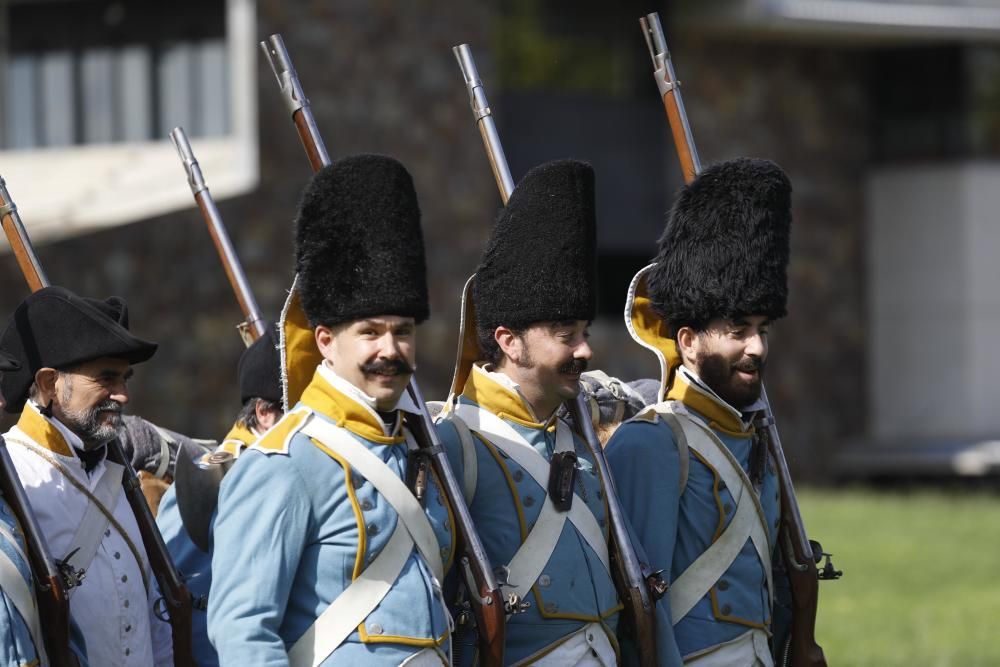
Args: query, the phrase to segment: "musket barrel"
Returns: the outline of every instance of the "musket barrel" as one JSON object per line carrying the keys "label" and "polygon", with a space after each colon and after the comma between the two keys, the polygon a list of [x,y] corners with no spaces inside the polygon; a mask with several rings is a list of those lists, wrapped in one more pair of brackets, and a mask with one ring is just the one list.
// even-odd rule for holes
{"label": "musket barrel", "polygon": [[49,281],[38,260],[17,209],[6,187],[4,179],[0,175],[0,217],[2,217],[2,226],[16,259],[27,282],[32,293],[49,285]]}
{"label": "musket barrel", "polygon": [[490,165],[504,204],[506,204],[515,187],[486,95],[468,43],[453,47],[453,51],[460,68],[469,93],[470,105],[476,120],[485,147]]}
{"label": "musket barrel", "polygon": [[260,45],[269,64],[278,82],[280,90],[285,101],[314,171],[318,171],[322,167],[330,164],[331,159],[322,140],[308,101],[305,95],[293,64],[280,34],[273,34],[265,41],[261,41]]}
{"label": "musket barrel", "polygon": [[680,91],[680,83],[676,77],[658,14],[654,12],[639,19],[644,38],[650,53],[654,69],[654,77],[666,111],[681,165],[685,182],[690,183],[701,170],[701,164]]}
{"label": "musket barrel", "polygon": [[188,181],[197,204],[207,225],[214,244],[222,261],[225,271],[245,317],[249,335],[255,340],[265,333],[266,325],[263,317],[223,222],[220,214],[203,176],[202,172],[186,134],[182,127],[176,127],[169,135],[176,148],[187,175]]}

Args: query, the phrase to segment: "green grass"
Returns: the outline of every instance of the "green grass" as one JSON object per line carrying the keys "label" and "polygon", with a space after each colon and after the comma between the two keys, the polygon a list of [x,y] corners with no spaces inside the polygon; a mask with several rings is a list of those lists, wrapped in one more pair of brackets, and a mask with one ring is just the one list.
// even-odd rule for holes
{"label": "green grass", "polygon": [[800,493],[800,504],[811,538],[820,540],[825,550],[835,553],[834,564],[845,573],[841,580],[821,583],[820,590],[817,638],[832,667],[897,666],[937,667],[950,666],[1000,666],[1000,584],[997,567],[1000,562],[1000,497],[984,494],[947,494],[942,492],[876,493],[869,491],[806,491]]}

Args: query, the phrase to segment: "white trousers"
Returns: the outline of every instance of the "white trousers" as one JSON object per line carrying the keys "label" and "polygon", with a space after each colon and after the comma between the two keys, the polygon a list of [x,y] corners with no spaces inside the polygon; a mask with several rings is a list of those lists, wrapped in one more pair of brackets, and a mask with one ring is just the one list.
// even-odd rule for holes
{"label": "white trousers", "polygon": [[773,667],[773,660],[769,648],[767,635],[763,630],[753,629],[734,639],[684,658],[684,666],[695,667]]}
{"label": "white trousers", "polygon": [[534,667],[565,667],[569,666],[584,667],[616,667],[617,663],[616,655],[613,647],[605,632],[598,623],[589,623],[580,630],[573,634],[555,649],[539,659],[529,663]]}

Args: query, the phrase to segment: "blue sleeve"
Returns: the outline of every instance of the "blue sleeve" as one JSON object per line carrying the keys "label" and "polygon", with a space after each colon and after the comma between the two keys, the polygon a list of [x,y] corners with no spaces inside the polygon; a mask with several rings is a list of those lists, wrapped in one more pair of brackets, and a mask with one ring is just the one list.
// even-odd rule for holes
{"label": "blue sleeve", "polygon": [[[652,571],[662,570],[664,578],[669,580],[678,524],[680,492],[680,465],[678,451],[669,428],[664,425],[639,421],[623,424],[610,439],[605,450],[606,456],[614,478],[618,495],[633,535],[637,538],[636,548],[641,560],[645,558]],[[682,662],[674,635],[668,597],[664,597],[656,605],[657,647],[659,665],[666,667],[681,666]]]}
{"label": "blue sleeve", "polygon": [[218,653],[220,664],[287,667],[288,659],[285,644],[279,633],[310,525],[311,508],[306,485],[293,461],[286,455],[266,455],[252,450],[245,453],[225,478],[221,486],[217,517],[214,526],[214,548],[208,614],[208,634]]}

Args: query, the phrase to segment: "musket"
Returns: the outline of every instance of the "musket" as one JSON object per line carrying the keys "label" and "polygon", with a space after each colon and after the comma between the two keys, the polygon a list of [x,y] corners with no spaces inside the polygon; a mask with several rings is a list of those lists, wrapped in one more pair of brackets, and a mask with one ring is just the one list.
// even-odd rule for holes
{"label": "musket", "polygon": [[[150,565],[159,584],[172,630],[174,661],[175,667],[194,667],[191,637],[191,599],[189,591],[181,579],[170,557],[145,498],[142,494],[138,478],[119,441],[115,439],[108,444],[108,458],[123,465],[125,472],[122,483],[125,494],[136,520]],[[3,202],[4,220],[3,225],[9,241],[31,291],[37,291],[49,285],[30,240],[7,191],[2,178],[0,178],[0,196]],[[8,227],[8,217],[11,223]]]}
{"label": "musket", "polygon": [[[626,527],[625,516],[616,491],[613,478],[591,420],[589,407],[581,390],[573,401],[567,401],[566,406],[573,421],[592,453],[606,487],[606,496],[611,524],[609,549],[615,583],[627,611],[626,617],[639,647],[640,664],[645,665],[656,665],[655,616],[654,602],[665,593],[665,585],[657,573],[653,573],[639,562]],[[484,145],[502,201],[506,205],[514,189],[514,183],[503,151],[484,89],[468,44],[452,47],[469,94],[470,106],[483,139]]]}
{"label": "musket", "polygon": [[176,148],[187,175],[189,185],[197,205],[201,212],[239,305],[246,320],[237,326],[244,343],[248,346],[266,332],[266,324],[232,244],[217,207],[205,181],[202,171],[184,131],[181,127],[176,127],[169,135]]}
{"label": "musket", "polygon": [[[761,395],[764,406],[764,416],[755,422],[756,427],[765,429],[769,449],[776,465],[781,502],[781,526],[779,537],[792,593],[793,619],[790,642],[786,647],[781,647],[783,663],[798,667],[825,667],[826,661],[821,647],[816,643],[815,632],[819,579],[837,579],[841,575],[833,567],[818,543],[809,540],[800,511],[771,406],[765,389],[762,384]],[[702,169],[673,68],[658,14],[654,12],[638,19],[653,63],[655,79],[663,101],[686,183],[691,183]],[[822,572],[816,567],[824,555],[828,562]]]}
{"label": "musket", "polygon": [[307,154],[311,167],[314,172],[329,164],[331,160],[320,135],[308,100],[305,96],[299,79],[280,34],[272,34],[267,41],[260,42],[264,55],[276,77],[280,91],[285,101],[302,144]]}
{"label": "musket", "polygon": [[[423,452],[427,454],[453,510],[460,555],[458,560],[463,580],[467,587],[478,634],[478,662],[485,667],[499,667],[504,664],[505,631],[506,615],[513,601],[505,601],[481,540],[476,530],[461,487],[452,469],[414,375],[406,390],[420,411],[420,416],[406,416],[407,425]],[[330,158],[323,143],[298,79],[295,69],[279,35],[272,35],[268,41],[260,44],[273,70],[292,112],[295,125],[314,172],[329,164]]]}

